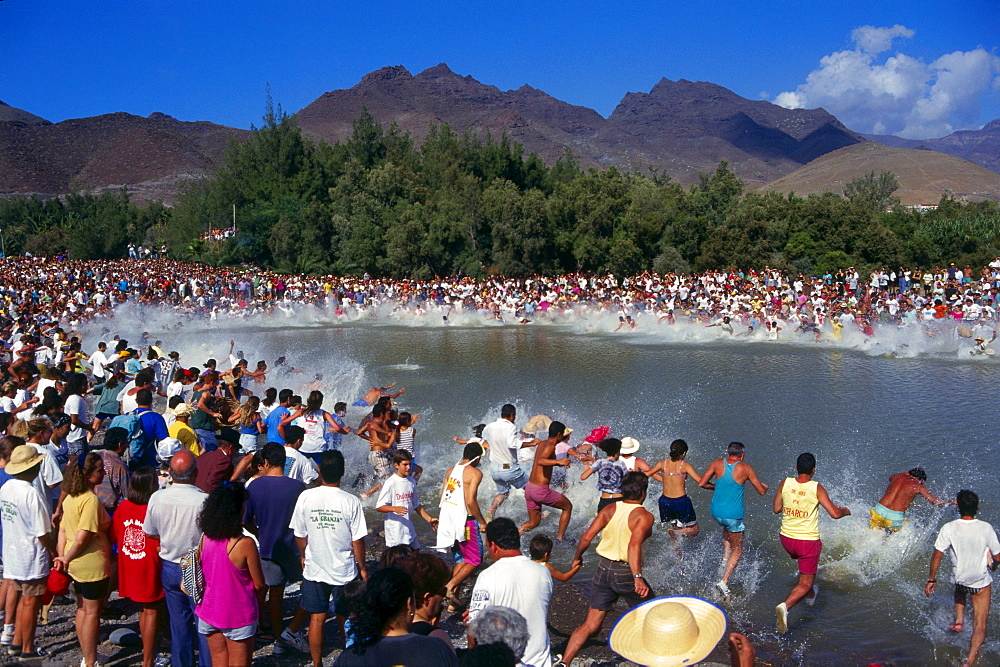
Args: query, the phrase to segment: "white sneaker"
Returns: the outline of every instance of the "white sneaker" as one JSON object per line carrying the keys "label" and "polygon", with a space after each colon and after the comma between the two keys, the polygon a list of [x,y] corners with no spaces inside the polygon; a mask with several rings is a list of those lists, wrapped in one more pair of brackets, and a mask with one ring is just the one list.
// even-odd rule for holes
{"label": "white sneaker", "polygon": [[730,590],[728,586],[724,581],[720,580],[715,585],[725,598],[730,596]]}
{"label": "white sneaker", "polygon": [[300,652],[307,653],[310,651],[308,641],[302,632],[296,633],[292,633],[287,627],[281,634],[278,639],[278,641]]}
{"label": "white sneaker", "polygon": [[776,606],[775,610],[776,614],[776,625],[778,634],[783,634],[787,633],[787,629],[788,611],[785,603],[783,602]]}
{"label": "white sneaker", "polygon": [[813,606],[815,603],[818,596],[819,590],[819,585],[812,585],[812,593],[813,593],[812,597],[806,597],[804,600],[807,606]]}

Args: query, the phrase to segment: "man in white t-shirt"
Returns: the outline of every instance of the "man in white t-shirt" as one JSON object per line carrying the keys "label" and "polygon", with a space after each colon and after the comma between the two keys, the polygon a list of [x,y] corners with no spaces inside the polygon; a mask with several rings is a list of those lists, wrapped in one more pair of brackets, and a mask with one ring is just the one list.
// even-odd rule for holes
{"label": "man in white t-shirt", "polygon": [[948,629],[956,633],[962,631],[967,597],[971,597],[973,612],[973,629],[969,654],[964,664],[974,664],[986,635],[986,628],[991,599],[991,571],[995,571],[1000,561],[1000,543],[992,526],[988,523],[975,518],[978,508],[979,497],[973,491],[962,490],[956,495],[960,518],[942,526],[935,543],[930,565],[929,577],[924,590],[926,596],[930,597],[935,590],[936,576],[945,551],[950,551],[954,567],[954,586],[955,622]]}
{"label": "man in white t-shirt", "polygon": [[299,451],[304,438],[304,430],[299,426],[290,425],[285,427],[285,446],[286,459],[284,470],[284,475],[290,478],[299,480],[308,485],[318,478],[317,469],[313,462]]}
{"label": "man in white t-shirt", "polygon": [[526,618],[529,630],[529,640],[521,663],[531,667],[550,667],[551,663],[549,638],[547,630],[547,614],[553,586],[551,576],[545,565],[532,561],[520,552],[520,536],[517,525],[510,518],[497,518],[486,526],[486,549],[495,563],[480,574],[474,588],[469,609],[469,623],[481,609],[494,605],[510,607]]}
{"label": "man in white t-shirt", "polygon": [[43,455],[30,445],[21,445],[13,450],[4,471],[13,477],[0,488],[0,519],[3,529],[3,576],[22,595],[17,609],[17,619],[6,619],[3,636],[6,643],[21,647],[21,656],[38,656],[34,645],[36,622],[56,546],[51,536],[51,514],[48,502],[36,489],[33,482],[40,473]]}
{"label": "man in white t-shirt", "polygon": [[416,549],[420,548],[414,524],[410,518],[411,512],[416,512],[436,530],[438,525],[438,520],[430,516],[419,501],[415,480],[410,475],[413,457],[411,453],[405,450],[397,450],[393,455],[393,464],[396,472],[384,481],[376,503],[376,510],[386,514],[384,525],[386,548],[404,544]]}
{"label": "man in white t-shirt", "polygon": [[528,484],[528,476],[515,459],[516,452],[533,440],[523,440],[514,424],[517,409],[511,404],[504,404],[501,409],[501,417],[484,428],[481,436],[490,452],[490,472],[496,486],[497,494],[491,506],[490,513],[495,513],[508,496],[511,486],[522,489]]}
{"label": "man in white t-shirt", "polygon": [[105,367],[109,362],[106,352],[107,346],[105,342],[102,341],[98,343],[98,349],[90,356],[89,361],[91,365],[94,379],[99,382],[103,381],[105,377]]}
{"label": "man in white t-shirt", "polygon": [[[367,527],[361,503],[357,497],[339,488],[344,471],[344,457],[339,451],[327,451],[320,456],[320,472],[321,486],[303,491],[298,497],[290,523],[300,552],[303,556],[303,580],[301,586],[300,608],[310,615],[308,637],[309,650],[314,665],[320,665],[322,657],[323,630],[332,597],[334,602],[336,617],[342,632],[347,615],[347,610],[342,598],[342,588],[358,578],[367,581],[368,575],[365,563],[365,539]],[[300,617],[298,613],[279,639],[295,646],[299,645],[299,635]]]}

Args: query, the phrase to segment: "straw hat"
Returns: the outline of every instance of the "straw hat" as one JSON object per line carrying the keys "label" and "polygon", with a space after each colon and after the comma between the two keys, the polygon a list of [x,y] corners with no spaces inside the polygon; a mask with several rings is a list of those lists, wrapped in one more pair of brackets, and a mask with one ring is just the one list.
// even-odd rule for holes
{"label": "straw hat", "polygon": [[17,475],[41,463],[44,456],[34,446],[28,445],[20,445],[13,450],[9,461],[5,467],[5,472],[9,475]]}
{"label": "straw hat", "polygon": [[633,437],[623,437],[621,440],[621,448],[620,453],[627,455],[633,454],[639,450],[641,443]]}
{"label": "straw hat", "polygon": [[529,419],[524,428],[524,432],[533,434],[542,431],[547,431],[553,420],[548,416],[540,414],[541,415],[536,415]]}
{"label": "straw hat", "polygon": [[704,659],[713,649],[725,634],[727,623],[725,612],[715,605],[699,598],[687,596],[664,596],[644,603],[630,610],[617,621],[609,636],[609,645],[612,650],[626,659],[641,665],[661,667],[677,665],[691,665]]}
{"label": "straw hat", "polygon": [[194,411],[193,407],[183,402],[177,404],[174,408],[168,410],[176,417],[184,417],[192,415]]}

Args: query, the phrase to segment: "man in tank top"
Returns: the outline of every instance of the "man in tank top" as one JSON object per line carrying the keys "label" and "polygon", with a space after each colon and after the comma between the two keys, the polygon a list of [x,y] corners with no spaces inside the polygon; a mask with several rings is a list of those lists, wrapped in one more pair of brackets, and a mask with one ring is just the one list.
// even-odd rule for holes
{"label": "man in tank top", "polygon": [[461,460],[447,471],[441,493],[436,550],[453,552],[455,563],[451,579],[446,585],[446,596],[454,607],[460,586],[482,563],[483,553],[483,543],[481,533],[485,532],[486,523],[478,503],[478,489],[484,475],[478,468],[483,452],[482,446],[477,442],[467,442]]}
{"label": "man in tank top", "polygon": [[[579,541],[571,567],[582,565],[582,557],[598,534],[603,532],[597,551],[599,559],[592,583],[591,597],[587,618],[571,635],[561,660],[555,667],[569,666],[587,640],[599,631],[608,613],[614,610],[619,597],[623,598],[631,608],[655,596],[643,576],[642,544],[651,536],[654,516],[643,507],[649,481],[643,472],[633,471],[624,476],[621,487],[622,499],[618,502],[607,506],[600,511]],[[632,548],[637,540],[639,549]]]}
{"label": "man in tank top", "polygon": [[814,584],[822,545],[819,532],[819,505],[823,507],[834,520],[852,514],[848,507],[838,507],[830,499],[824,487],[812,479],[816,463],[815,457],[810,453],[804,453],[798,456],[796,467],[798,475],[794,478],[787,478],[779,485],[773,505],[774,514],[782,514],[780,538],[782,545],[791,558],[798,562],[799,572],[798,582],[784,601],[776,606],[776,622],[779,635],[787,632],[788,611],[804,598],[810,607],[814,604],[819,588]]}
{"label": "man in tank top", "polygon": [[[717,459],[710,465],[702,479],[700,486],[707,489],[715,489],[710,511],[713,517],[723,530],[725,568],[722,578],[716,585],[725,597],[729,595],[728,582],[740,559],[742,552],[744,526],[744,484],[749,480],[760,495],[766,495],[769,486],[759,481],[753,468],[744,462],[745,454],[745,445],[739,442],[733,442],[728,446],[726,458]],[[711,481],[714,478],[718,478],[713,488]]]}

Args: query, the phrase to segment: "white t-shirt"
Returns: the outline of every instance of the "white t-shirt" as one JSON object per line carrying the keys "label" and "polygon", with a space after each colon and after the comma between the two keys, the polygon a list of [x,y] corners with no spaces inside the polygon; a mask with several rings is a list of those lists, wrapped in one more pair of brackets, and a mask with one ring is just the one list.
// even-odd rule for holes
{"label": "white t-shirt", "polygon": [[4,578],[26,581],[47,577],[51,566],[48,553],[37,538],[49,533],[51,529],[51,515],[48,503],[31,483],[16,479],[7,481],[0,490],[0,518],[3,528],[3,548]]}
{"label": "white t-shirt", "polygon": [[506,419],[499,419],[485,426],[482,435],[482,440],[488,442],[490,447],[490,457],[491,467],[500,467],[505,464],[509,465],[514,463],[513,450],[520,448],[521,440],[518,435],[515,425]]}
{"label": "white t-shirt", "polygon": [[420,548],[415,528],[410,515],[420,504],[417,494],[415,481],[409,476],[401,478],[398,474],[394,474],[384,481],[376,503],[376,507],[387,506],[401,506],[407,508],[407,516],[403,517],[393,512],[383,514],[385,518],[384,526],[386,547],[390,547],[406,543],[416,549]]}
{"label": "white t-shirt", "polygon": [[547,614],[553,586],[551,576],[545,566],[535,562],[522,555],[502,558],[481,573],[475,585],[469,609],[469,621],[473,619],[478,611],[489,606],[504,606],[512,608],[525,617],[529,631],[529,639],[521,662],[532,667],[550,667],[551,661],[547,628]]}
{"label": "white t-shirt", "polygon": [[54,494],[57,499],[60,492],[58,488],[51,488],[63,482],[63,476],[58,463],[55,458],[46,446],[29,442],[25,444],[33,446],[37,451],[43,455],[40,471],[32,484],[43,498],[48,498]]}
{"label": "white t-shirt", "polygon": [[14,399],[7,396],[2,396],[0,399],[0,412],[4,412],[11,413],[18,407],[15,403]]}
{"label": "white t-shirt", "polygon": [[190,395],[190,386],[178,381],[170,383],[166,389],[166,393],[168,401],[171,398],[178,395],[183,397],[185,403],[187,403]]}
{"label": "white t-shirt", "polygon": [[284,472],[285,476],[302,481],[306,486],[318,477],[318,473],[311,460],[306,457],[294,448],[286,445],[286,462],[284,468]]}
{"label": "white t-shirt", "polygon": [[92,371],[94,378],[104,380],[105,368],[109,361],[105,353],[98,350],[91,355],[92,356],[88,359],[92,366]]}
{"label": "white t-shirt", "polygon": [[321,452],[325,450],[325,429],[326,425],[325,414],[323,410],[303,414],[300,418],[294,419],[293,424],[302,427],[304,431],[303,442],[299,451],[312,454]]}
{"label": "white t-shirt", "polygon": [[[81,423],[87,424],[87,409],[86,402],[81,396],[73,394],[67,397],[64,406],[64,412],[69,416],[76,415]],[[72,443],[77,443],[86,439],[87,432],[79,427],[72,425],[67,436],[67,442]]]}
{"label": "white t-shirt", "polygon": [[301,492],[297,500],[289,526],[297,538],[307,538],[303,576],[306,580],[334,585],[346,585],[356,578],[359,569],[354,557],[352,542],[364,538],[367,534],[367,526],[360,500],[355,496],[336,487],[322,486]]}
{"label": "white t-shirt", "polygon": [[993,528],[989,523],[976,519],[958,519],[945,524],[940,531],[934,545],[935,550],[943,552],[951,550],[951,557],[954,564],[954,583],[973,588],[980,588],[990,585],[992,580],[988,567],[992,559],[990,554],[1000,554],[1000,543]]}

